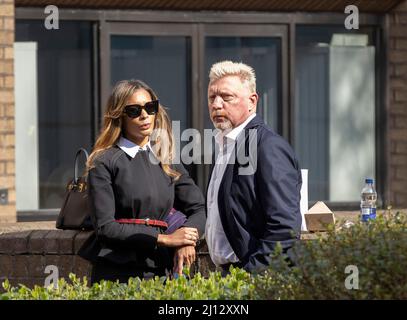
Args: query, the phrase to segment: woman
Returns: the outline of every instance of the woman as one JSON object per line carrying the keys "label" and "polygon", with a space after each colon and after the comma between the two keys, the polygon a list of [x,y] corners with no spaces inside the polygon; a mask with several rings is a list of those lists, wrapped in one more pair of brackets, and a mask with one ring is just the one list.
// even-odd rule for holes
{"label": "woman", "polygon": [[[174,146],[170,120],[164,108],[159,104],[157,96],[149,86],[138,80],[125,80],[116,84],[108,101],[104,117],[104,125],[88,161],[88,173],[89,197],[96,238],[92,245],[96,256],[93,266],[91,283],[98,282],[103,279],[124,282],[130,277],[140,277],[147,278],[167,275],[171,270],[177,273],[182,273],[183,264],[190,265],[195,259],[195,247],[200,235],[204,234],[205,218],[205,207],[203,195],[182,165],[172,164]],[[165,234],[166,224],[164,220],[173,207],[187,215],[187,220],[182,227],[171,234]]]}

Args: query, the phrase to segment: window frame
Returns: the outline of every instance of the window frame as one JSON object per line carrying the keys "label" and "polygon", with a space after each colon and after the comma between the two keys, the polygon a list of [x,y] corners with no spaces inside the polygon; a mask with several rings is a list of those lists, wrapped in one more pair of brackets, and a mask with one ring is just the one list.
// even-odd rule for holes
{"label": "window frame", "polygon": [[[287,85],[282,87],[283,110],[282,131],[285,138],[293,145],[295,134],[295,114],[298,106],[295,105],[295,41],[297,25],[343,25],[346,17],[344,13],[324,12],[313,13],[285,12],[225,12],[201,11],[197,12],[187,11],[129,10],[113,10],[77,9],[59,8],[60,20],[82,20],[94,22],[93,27],[93,81],[94,85],[93,100],[94,115],[92,133],[95,138],[100,129],[103,100],[106,94],[109,83],[106,65],[110,61],[110,57],[106,55],[106,48],[111,46],[106,37],[109,35],[111,23],[119,26],[128,23],[139,23],[149,26],[151,32],[165,33],[165,30],[157,30],[157,22],[161,26],[165,24],[179,30],[180,34],[190,34],[192,38],[192,57],[191,66],[192,70],[191,99],[193,107],[190,118],[190,123],[202,133],[204,124],[202,109],[201,105],[203,100],[203,75],[204,61],[202,55],[204,51],[204,35],[206,30],[229,25],[239,26],[237,33],[249,26],[255,29],[259,26],[263,25],[283,27],[287,29],[287,36],[282,44],[282,59],[287,60],[287,67],[283,71],[282,80],[287,79]],[[388,90],[386,81],[388,48],[388,29],[385,14],[359,13],[359,22],[361,27],[371,27],[375,29],[376,64],[376,85],[376,181],[378,196],[378,206],[384,206],[388,191],[387,174],[388,148],[386,141],[387,123],[387,115],[384,107],[388,101]],[[16,19],[36,19],[44,20],[46,16],[42,8],[16,7],[15,14]],[[336,203],[327,201],[327,205],[334,210],[355,210],[359,209],[359,203]],[[197,182],[204,193],[206,190],[205,177],[206,171],[202,165],[197,170]],[[28,214],[49,216],[50,209],[23,213],[26,222]],[[190,31],[182,31],[182,25],[189,25]],[[60,209],[55,209],[55,218]],[[245,32],[238,35],[244,36]]]}
{"label": "window frame", "polygon": [[[85,22],[90,24],[90,33],[92,38],[92,42],[90,45],[90,66],[91,82],[90,111],[91,115],[90,120],[90,138],[93,144],[98,133],[98,108],[99,102],[98,85],[97,81],[98,77],[98,52],[97,29],[97,22],[93,20],[81,19],[66,19],[67,21],[78,22]],[[41,208],[37,210],[17,210],[17,222],[36,221],[46,221],[53,217],[56,219],[57,215],[59,214],[60,208]],[[16,15],[15,19],[25,21],[30,20],[37,21],[45,19],[44,18],[38,19],[38,13],[33,15],[31,14],[27,16],[23,15],[21,18],[17,16],[17,7],[16,10]],[[72,154],[72,165],[74,158],[75,154]],[[73,175],[73,169],[72,171],[72,177]]]}
{"label": "window frame", "polygon": [[[383,28],[374,24],[361,25],[359,31],[355,34],[362,33],[365,29],[367,33],[371,33],[372,44],[375,48],[375,134],[375,185],[378,196],[377,203],[377,207],[383,207],[387,204],[384,185],[387,177],[386,156],[386,134],[387,122],[385,109],[386,83],[386,57],[385,53],[387,46],[383,32]],[[336,210],[359,210],[360,206],[360,201],[348,202],[324,201],[330,208]],[[328,26],[336,27],[341,26],[337,23],[317,23],[301,23],[296,24],[295,29],[299,26],[307,26],[311,25],[316,27],[321,26]],[[293,100],[294,113],[293,113],[292,124],[295,124],[295,113],[299,108]],[[291,130],[292,137],[295,137],[295,125],[291,126]],[[318,201],[309,201],[310,207]],[[365,181],[360,181],[361,190]],[[296,38],[298,33],[294,33]],[[289,142],[295,142],[294,139]],[[295,62],[293,66],[295,69]],[[293,76],[295,77],[295,72]]]}

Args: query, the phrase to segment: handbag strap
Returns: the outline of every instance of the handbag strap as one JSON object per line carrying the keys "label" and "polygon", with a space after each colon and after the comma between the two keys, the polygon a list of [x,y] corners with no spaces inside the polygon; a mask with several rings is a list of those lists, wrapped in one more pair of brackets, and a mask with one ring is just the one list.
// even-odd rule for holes
{"label": "handbag strap", "polygon": [[74,168],[74,182],[75,186],[77,184],[79,179],[78,174],[78,160],[81,153],[83,153],[84,154],[86,158],[86,163],[87,161],[89,156],[87,150],[83,148],[80,148],[76,153],[75,157]]}

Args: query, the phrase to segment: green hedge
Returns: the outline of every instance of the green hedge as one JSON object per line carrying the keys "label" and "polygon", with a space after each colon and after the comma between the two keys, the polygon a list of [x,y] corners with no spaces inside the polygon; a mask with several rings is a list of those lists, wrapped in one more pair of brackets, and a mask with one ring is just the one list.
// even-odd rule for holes
{"label": "green hedge", "polygon": [[[173,280],[165,280],[157,277],[151,280],[129,279],[128,285],[105,281],[89,286],[86,278],[79,279],[74,275],[70,275],[70,281],[59,280],[58,289],[37,286],[31,289],[24,286],[12,287],[7,281],[3,283],[4,293],[0,295],[0,299],[149,299],[236,299],[240,300],[249,299],[407,299],[407,223],[405,215],[397,214],[386,217],[380,215],[377,220],[366,224],[358,223],[348,229],[331,226],[329,232],[314,240],[302,241],[293,249],[296,260],[296,267],[289,266],[281,252],[281,248],[277,248],[270,268],[261,274],[251,275],[240,269],[231,269],[231,274],[222,278],[219,272],[211,273],[207,279],[198,274],[189,279],[183,277]],[[358,267],[358,289],[346,289],[345,282],[348,277],[356,273],[345,273],[345,269],[349,264]],[[352,285],[356,283],[353,277]]]}
{"label": "green hedge", "polygon": [[[258,276],[255,281],[256,287],[256,296],[265,299],[407,299],[407,220],[405,214],[397,213],[395,215],[379,216],[376,221],[366,224],[360,222],[349,228],[335,231],[332,225],[327,234],[314,241],[302,241],[295,249],[297,263],[295,268],[289,268],[280,256],[276,256],[271,266],[265,275]],[[358,289],[347,290],[345,283],[347,278],[355,273],[345,273],[345,268],[351,265],[356,266],[358,270]]]}
{"label": "green hedge", "polygon": [[222,278],[219,272],[215,272],[210,274],[209,278],[205,278],[198,274],[188,281],[184,276],[173,280],[166,280],[158,277],[150,280],[141,280],[138,278],[130,278],[127,284],[121,284],[117,282],[107,281],[102,281],[89,288],[86,278],[79,279],[71,273],[70,277],[71,283],[67,283],[64,279],[60,279],[58,285],[58,289],[40,287],[36,286],[32,289],[20,285],[19,288],[12,287],[6,282],[3,286],[7,292],[0,297],[3,299],[39,299],[43,300],[54,299],[78,299],[82,300],[95,299],[114,300],[112,299],[173,300],[232,299],[250,299],[254,298],[254,287],[249,274],[242,270],[238,269],[234,269],[229,276]]}

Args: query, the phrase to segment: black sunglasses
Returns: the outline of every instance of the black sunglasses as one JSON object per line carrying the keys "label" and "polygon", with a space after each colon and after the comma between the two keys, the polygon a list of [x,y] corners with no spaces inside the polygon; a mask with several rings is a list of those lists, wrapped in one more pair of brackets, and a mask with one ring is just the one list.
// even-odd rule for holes
{"label": "black sunglasses", "polygon": [[147,114],[152,115],[156,114],[158,112],[159,106],[159,100],[154,100],[149,102],[148,102],[143,106],[136,104],[131,105],[127,105],[124,110],[124,113],[128,115],[131,118],[136,118],[140,116],[143,108],[144,108],[147,113]]}

